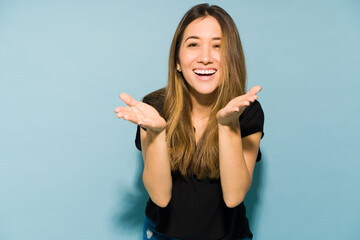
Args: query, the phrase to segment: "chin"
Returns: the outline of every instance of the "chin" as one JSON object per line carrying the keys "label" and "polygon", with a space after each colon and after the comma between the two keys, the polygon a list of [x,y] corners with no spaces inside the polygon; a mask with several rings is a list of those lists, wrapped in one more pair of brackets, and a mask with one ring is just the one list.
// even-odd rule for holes
{"label": "chin", "polygon": [[209,95],[214,93],[217,88],[218,87],[213,87],[211,88],[196,88],[194,89],[196,93],[197,92],[198,94],[205,95]]}

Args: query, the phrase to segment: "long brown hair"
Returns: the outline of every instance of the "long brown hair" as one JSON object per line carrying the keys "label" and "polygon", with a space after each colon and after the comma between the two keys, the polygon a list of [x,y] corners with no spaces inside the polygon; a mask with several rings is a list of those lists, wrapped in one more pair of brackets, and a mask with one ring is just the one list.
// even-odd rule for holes
{"label": "long brown hair", "polygon": [[[205,4],[201,4],[193,7],[184,15],[177,28],[172,41],[169,59],[168,84],[166,88],[164,107],[164,115],[167,120],[167,142],[171,160],[171,170],[178,171],[185,176],[195,175],[198,179],[209,178],[215,179],[219,177],[219,164],[218,131],[216,113],[228,103],[232,99],[245,93],[246,71],[244,55],[240,39],[236,25],[228,13],[218,6]],[[176,70],[176,65],[179,59],[179,51],[185,29],[190,23],[199,18],[203,18],[207,16],[212,16],[217,20],[221,28],[221,70],[222,74],[220,83],[216,90],[216,97],[209,118],[208,123],[200,140],[196,143],[191,118],[192,105],[188,86],[181,73]]]}

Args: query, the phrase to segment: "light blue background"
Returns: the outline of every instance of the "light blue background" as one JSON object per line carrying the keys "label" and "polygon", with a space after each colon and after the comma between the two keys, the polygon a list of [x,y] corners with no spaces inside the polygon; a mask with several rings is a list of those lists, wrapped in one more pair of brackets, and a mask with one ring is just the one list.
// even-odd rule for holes
{"label": "light blue background", "polygon": [[[118,98],[119,93],[126,92],[139,99],[147,93],[166,85],[168,52],[172,36],[179,21],[185,12],[200,1],[117,1],[113,0],[99,1],[20,1],[0,0],[0,240],[7,240],[91,240],[140,239],[146,196],[141,180],[142,159],[134,144],[135,125],[116,119],[112,109],[122,104]],[[256,240],[285,239],[297,240],[308,239],[360,239],[360,187],[359,134],[360,103],[358,96],[360,85],[360,0],[329,0],[265,1],[235,0],[231,1],[213,1],[229,12],[237,23],[247,59],[249,87],[258,84],[264,88],[259,97],[266,115],[265,136],[261,144],[264,159],[256,166],[253,187],[246,199],[250,221]]]}

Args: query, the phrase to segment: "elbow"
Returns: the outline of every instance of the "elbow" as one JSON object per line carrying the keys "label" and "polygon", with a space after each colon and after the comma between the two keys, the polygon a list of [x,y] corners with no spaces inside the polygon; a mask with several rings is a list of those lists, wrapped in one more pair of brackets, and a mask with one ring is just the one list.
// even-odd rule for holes
{"label": "elbow", "polygon": [[171,196],[168,196],[170,197],[156,199],[152,199],[152,200],[155,204],[161,208],[163,208],[167,207],[170,202],[171,198]]}
{"label": "elbow", "polygon": [[246,193],[238,193],[240,194],[225,197],[224,195],[224,199],[225,205],[229,208],[234,208],[241,204],[244,200],[246,195]]}
{"label": "elbow", "polygon": [[[146,189],[150,197],[151,201],[161,208],[166,208],[169,203],[171,199],[172,195],[172,183],[171,181],[167,184],[162,185],[157,182],[153,182],[148,180],[148,175],[145,175],[145,171],[144,170],[143,178],[143,182]],[[161,182],[164,183],[164,181]]]}
{"label": "elbow", "polygon": [[151,201],[154,203],[158,206],[162,208],[163,208],[167,207],[171,199],[171,192],[167,193],[161,192],[163,193],[155,192],[150,192],[148,191]]}
{"label": "elbow", "polygon": [[223,187],[223,199],[225,203],[225,205],[229,208],[234,208],[241,204],[244,200],[246,196],[246,195],[249,190],[251,186],[251,180],[248,184],[234,188],[227,188],[225,192]]}

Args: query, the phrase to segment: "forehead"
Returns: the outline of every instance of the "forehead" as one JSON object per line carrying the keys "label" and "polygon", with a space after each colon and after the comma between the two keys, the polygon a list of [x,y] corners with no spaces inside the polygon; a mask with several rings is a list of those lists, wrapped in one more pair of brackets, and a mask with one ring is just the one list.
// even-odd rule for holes
{"label": "forehead", "polygon": [[201,38],[220,38],[221,36],[221,28],[218,22],[214,17],[210,16],[205,16],[207,17],[196,19],[189,24],[186,28],[184,32],[184,40],[185,40],[190,36],[195,36]]}

